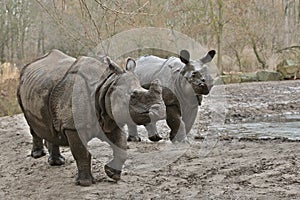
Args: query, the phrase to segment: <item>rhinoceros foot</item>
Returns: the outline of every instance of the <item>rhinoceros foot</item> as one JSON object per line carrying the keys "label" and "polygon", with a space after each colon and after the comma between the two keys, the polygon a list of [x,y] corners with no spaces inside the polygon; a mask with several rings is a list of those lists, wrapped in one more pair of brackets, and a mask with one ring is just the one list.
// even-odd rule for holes
{"label": "rhinoceros foot", "polygon": [[159,134],[156,134],[147,138],[150,138],[148,139],[154,142],[157,142],[163,139]]}
{"label": "rhinoceros foot", "polygon": [[173,144],[184,145],[190,145],[190,143],[188,139],[186,138],[188,137],[182,138],[176,138],[176,136],[173,140],[172,138],[171,141]]}
{"label": "rhinoceros foot", "polygon": [[107,165],[105,165],[104,168],[107,175],[109,177],[115,180],[115,181],[119,181],[121,178],[121,171],[119,170],[114,169],[110,167]]}
{"label": "rhinoceros foot", "polygon": [[82,173],[78,173],[75,179],[76,183],[75,181],[76,185],[86,186],[89,186],[93,184],[95,184],[95,180],[93,176],[89,173],[85,173],[81,172]]}
{"label": "rhinoceros foot", "polygon": [[128,142],[141,142],[141,138],[138,136],[133,136],[129,135],[127,139]]}
{"label": "rhinoceros foot", "polygon": [[60,155],[61,156],[49,156],[48,161],[48,163],[52,166],[59,166],[65,164],[65,159],[64,157]]}
{"label": "rhinoceros foot", "polygon": [[31,154],[32,157],[36,159],[37,158],[38,158],[42,157],[46,155],[46,153],[44,149],[45,148],[35,148],[37,149],[32,149]]}

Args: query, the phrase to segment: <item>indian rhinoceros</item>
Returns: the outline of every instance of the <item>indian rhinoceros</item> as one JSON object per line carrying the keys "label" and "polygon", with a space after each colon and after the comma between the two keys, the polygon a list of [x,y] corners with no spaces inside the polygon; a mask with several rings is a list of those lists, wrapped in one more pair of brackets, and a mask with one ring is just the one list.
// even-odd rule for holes
{"label": "indian rhinoceros", "polygon": [[[215,55],[215,50],[211,50],[203,57],[197,60],[190,60],[190,53],[186,50],[182,50],[180,53],[179,58],[175,57],[171,57],[167,59],[163,59],[155,56],[146,56],[140,57],[137,61],[137,65],[135,72],[139,78],[141,85],[146,88],[149,88],[149,83],[155,79],[160,80],[163,87],[163,97],[166,107],[167,114],[166,121],[171,130],[170,133],[170,141],[181,141],[186,140],[186,134],[189,133],[195,120],[198,110],[198,105],[201,105],[202,95],[207,95],[210,91],[213,85],[213,80],[208,71],[207,63],[211,61]],[[153,141],[158,141],[163,138],[158,133],[155,122],[146,126],[149,139]],[[128,125],[128,133],[129,131],[128,141],[141,141],[141,140],[137,132],[137,127],[135,126]]]}
{"label": "indian rhinoceros", "polygon": [[116,181],[120,179],[122,167],[127,157],[126,150],[127,146],[126,135],[121,127],[125,124],[136,124],[145,125],[153,121],[165,118],[165,106],[162,97],[162,89],[158,80],[152,82],[149,90],[142,88],[137,77],[133,72],[136,65],[133,59],[127,59],[126,70],[120,67],[108,58],[106,63],[90,57],[80,57],[76,59],[56,50],[52,50],[51,52],[24,67],[21,72],[19,85],[17,94],[19,103],[29,126],[33,138],[32,157],[37,158],[46,155],[43,144],[44,139],[49,152],[49,157],[48,161],[50,165],[62,165],[66,161],[60,153],[59,146],[69,146],[77,165],[78,172],[76,178],[76,184],[87,186],[95,182],[91,172],[91,155],[87,149],[87,142],[96,137],[108,142],[113,150],[113,159],[104,167],[107,175]]}

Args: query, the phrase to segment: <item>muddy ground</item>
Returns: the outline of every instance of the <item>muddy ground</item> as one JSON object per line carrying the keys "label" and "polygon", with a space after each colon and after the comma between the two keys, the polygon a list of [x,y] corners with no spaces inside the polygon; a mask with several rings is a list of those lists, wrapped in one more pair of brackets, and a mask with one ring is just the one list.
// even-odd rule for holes
{"label": "muddy ground", "polygon": [[[210,96],[204,99],[197,121],[189,138],[191,144],[179,145],[172,145],[167,139],[158,143],[152,143],[146,140],[144,128],[140,128],[143,138],[143,143],[128,143],[129,158],[123,171],[122,180],[117,183],[112,182],[104,173],[103,166],[111,157],[111,150],[105,143],[95,140],[91,141],[89,148],[93,155],[93,173],[96,179],[96,183],[89,187],[82,187],[74,185],[74,177],[76,173],[76,166],[68,147],[62,148],[62,152],[66,159],[66,165],[58,167],[52,167],[47,164],[47,157],[36,159],[30,158],[31,140],[28,127],[22,115],[0,118],[0,199],[142,199],[283,199],[300,199],[300,141],[283,138],[260,139],[256,138],[230,136],[221,132],[215,131],[214,127],[222,125],[222,121],[228,123],[240,123],[265,120],[270,121],[283,120],[280,116],[299,114],[300,110],[300,81],[293,81],[258,83],[236,84],[224,86],[217,86]],[[166,139],[168,130],[162,122],[159,128]],[[220,91],[226,92],[220,95]],[[221,100],[223,104],[218,104]]]}

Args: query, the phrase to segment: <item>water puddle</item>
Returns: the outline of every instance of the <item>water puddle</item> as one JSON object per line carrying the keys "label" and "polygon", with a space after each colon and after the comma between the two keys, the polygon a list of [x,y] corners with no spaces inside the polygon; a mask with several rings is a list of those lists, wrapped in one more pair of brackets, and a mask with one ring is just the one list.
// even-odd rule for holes
{"label": "water puddle", "polygon": [[282,116],[275,120],[272,116],[272,121],[261,121],[251,122],[232,124],[225,124],[221,126],[217,127],[212,127],[216,130],[225,135],[241,138],[242,137],[247,137],[266,138],[283,137],[294,140],[300,140],[300,115],[288,115]]}

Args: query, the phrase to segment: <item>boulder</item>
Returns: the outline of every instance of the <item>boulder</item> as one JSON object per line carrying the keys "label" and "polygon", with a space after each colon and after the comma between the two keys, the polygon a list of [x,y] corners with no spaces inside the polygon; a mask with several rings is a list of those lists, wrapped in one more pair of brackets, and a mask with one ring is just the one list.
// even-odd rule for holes
{"label": "boulder", "polygon": [[246,74],[241,74],[241,82],[254,82],[258,80],[257,75],[254,73],[244,73]]}
{"label": "boulder", "polygon": [[276,70],[282,75],[283,79],[295,79],[300,78],[300,64],[298,64],[290,60],[284,60],[278,65]]}
{"label": "boulder", "polygon": [[226,84],[235,83],[241,83],[241,78],[239,74],[230,74],[226,75],[222,75],[218,77],[214,80],[214,85]]}
{"label": "boulder", "polygon": [[261,71],[257,71],[256,74],[258,81],[278,81],[282,79],[282,77],[280,73],[275,71],[267,71],[263,70]]}

